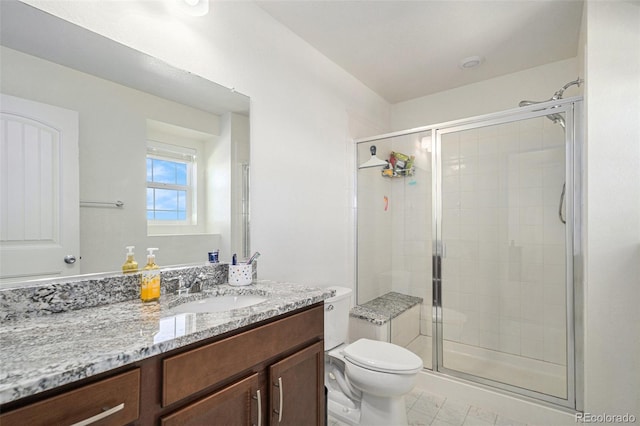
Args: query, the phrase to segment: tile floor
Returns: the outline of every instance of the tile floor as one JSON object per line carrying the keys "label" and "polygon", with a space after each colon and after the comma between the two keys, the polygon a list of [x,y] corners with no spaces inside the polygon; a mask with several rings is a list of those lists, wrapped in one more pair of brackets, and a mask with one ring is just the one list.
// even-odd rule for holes
{"label": "tile floor", "polygon": [[[502,416],[498,413],[440,396],[415,388],[405,399],[409,424],[411,426],[484,426],[488,425],[507,426],[525,426],[527,424]],[[329,417],[329,426],[348,426],[343,423]]]}

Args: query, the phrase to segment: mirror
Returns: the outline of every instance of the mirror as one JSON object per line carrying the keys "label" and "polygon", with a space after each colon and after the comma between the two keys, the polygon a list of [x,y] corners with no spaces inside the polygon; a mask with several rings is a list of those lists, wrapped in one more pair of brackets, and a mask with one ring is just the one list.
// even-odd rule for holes
{"label": "mirror", "polygon": [[[241,258],[249,256],[249,97],[183,70],[23,3],[11,0],[0,4],[1,94],[77,112],[78,182],[66,181],[61,193],[76,186],[78,195],[78,223],[59,226],[60,233],[71,228],[79,229],[79,253],[58,252],[52,262],[63,265],[61,276],[114,271],[119,271],[126,258],[125,246],[135,246],[135,256],[140,268],[144,267],[146,247],[157,247],[156,260],[160,266],[206,262],[208,252],[219,248],[221,261],[228,261],[234,252]],[[5,222],[0,240],[2,255],[13,246],[29,254],[24,241],[18,243],[8,236]],[[47,263],[43,254],[25,262],[26,272],[21,280],[27,279],[34,263]],[[190,178],[165,179],[160,172],[172,168],[175,177],[189,168]],[[52,212],[37,212],[42,217],[56,216],[61,207],[53,202]],[[75,264],[63,264],[61,254],[75,256]],[[57,272],[46,272],[30,278],[58,277]],[[14,198],[4,190],[3,203],[11,205]],[[187,189],[173,187],[185,182],[192,186]],[[168,208],[164,203],[165,197],[175,201]],[[35,212],[23,211],[25,217]]]}

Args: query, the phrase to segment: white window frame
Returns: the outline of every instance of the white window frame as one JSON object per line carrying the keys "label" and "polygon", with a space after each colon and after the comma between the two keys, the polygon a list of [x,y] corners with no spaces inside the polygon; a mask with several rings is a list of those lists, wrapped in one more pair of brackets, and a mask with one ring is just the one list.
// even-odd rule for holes
{"label": "white window frame", "polygon": [[156,159],[187,164],[187,185],[170,184],[153,182],[146,181],[146,188],[160,189],[185,190],[186,194],[186,216],[185,220],[169,220],[147,219],[147,224],[154,226],[184,226],[197,225],[198,221],[197,212],[197,150],[181,146],[167,144],[153,140],[147,140],[147,153],[146,158]]}

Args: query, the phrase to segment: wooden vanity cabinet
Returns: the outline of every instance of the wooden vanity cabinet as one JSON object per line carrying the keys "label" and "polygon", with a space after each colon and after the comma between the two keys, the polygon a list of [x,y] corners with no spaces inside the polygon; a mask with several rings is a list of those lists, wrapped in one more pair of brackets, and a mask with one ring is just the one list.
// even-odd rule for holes
{"label": "wooden vanity cabinet", "polygon": [[249,327],[239,331],[216,337],[118,369],[113,375],[105,374],[80,381],[71,386],[49,391],[41,398],[36,395],[4,405],[0,409],[0,425],[71,425],[90,418],[97,421],[80,424],[120,426],[127,425],[195,426],[274,425],[324,425],[324,306],[320,303]]}
{"label": "wooden vanity cabinet", "polygon": [[[161,426],[195,425],[324,425],[324,377],[323,312],[322,305],[312,308],[209,344],[163,359],[163,386],[162,407],[171,407],[205,389],[214,389],[210,393],[160,418]],[[221,387],[216,385],[238,376],[243,377]]]}

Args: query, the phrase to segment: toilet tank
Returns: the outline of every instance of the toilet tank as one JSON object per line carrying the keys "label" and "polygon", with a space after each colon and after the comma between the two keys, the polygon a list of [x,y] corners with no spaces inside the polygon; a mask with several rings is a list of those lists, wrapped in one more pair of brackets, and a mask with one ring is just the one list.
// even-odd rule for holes
{"label": "toilet tank", "polygon": [[351,304],[351,298],[352,290],[349,288],[336,286],[327,288],[336,291],[336,295],[324,300],[324,323],[325,351],[332,349],[341,344],[347,341],[347,337],[349,326],[349,312]]}

